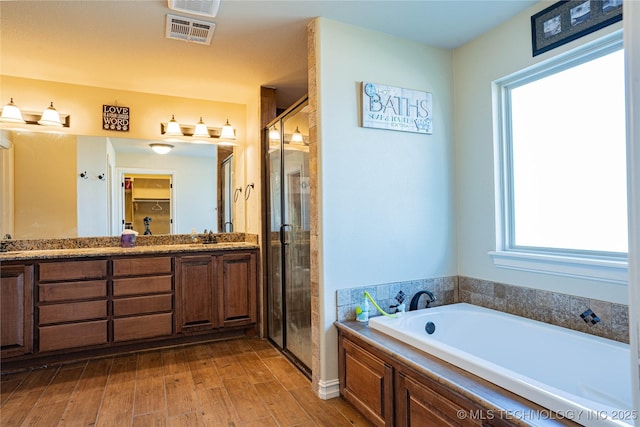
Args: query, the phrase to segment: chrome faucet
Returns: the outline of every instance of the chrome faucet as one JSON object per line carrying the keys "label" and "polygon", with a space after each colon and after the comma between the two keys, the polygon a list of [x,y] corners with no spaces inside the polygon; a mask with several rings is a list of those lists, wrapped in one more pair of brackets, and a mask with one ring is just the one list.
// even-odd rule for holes
{"label": "chrome faucet", "polygon": [[227,232],[227,224],[231,225],[230,226],[229,232],[233,232],[233,223],[230,221],[228,221],[224,223],[224,231]]}
{"label": "chrome faucet", "polygon": [[429,298],[426,303],[425,308],[429,308],[430,303],[437,301],[435,295],[431,292],[427,290],[423,290],[418,292],[413,296],[413,297],[410,303],[409,309],[410,311],[417,310],[418,303],[420,298],[423,294],[426,294]]}

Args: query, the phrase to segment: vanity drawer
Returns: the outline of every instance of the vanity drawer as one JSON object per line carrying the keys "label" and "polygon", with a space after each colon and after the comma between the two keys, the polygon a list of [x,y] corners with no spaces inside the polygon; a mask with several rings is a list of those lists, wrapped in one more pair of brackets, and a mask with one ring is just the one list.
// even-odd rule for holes
{"label": "vanity drawer", "polygon": [[66,322],[91,319],[106,318],[107,314],[107,303],[104,301],[93,301],[72,303],[48,305],[39,307],[39,324],[48,324]]}
{"label": "vanity drawer", "polygon": [[114,342],[163,336],[167,336],[172,334],[172,313],[159,314],[113,319],[114,331]]}
{"label": "vanity drawer", "polygon": [[64,301],[83,300],[104,297],[107,295],[107,283],[103,280],[96,280],[98,281],[68,282],[43,284],[39,284],[38,289],[39,289],[38,298],[39,302],[51,302]]}
{"label": "vanity drawer", "polygon": [[118,279],[113,279],[113,296],[121,296],[141,294],[164,293],[172,292],[172,276],[153,276],[151,277],[128,278]]}
{"label": "vanity drawer", "polygon": [[154,274],[171,274],[172,268],[171,257],[149,257],[145,258],[135,258],[113,259],[113,276],[128,276]]}
{"label": "vanity drawer", "polygon": [[41,352],[103,344],[107,344],[107,320],[96,321],[50,326],[39,327],[39,349]]}
{"label": "vanity drawer", "polygon": [[107,271],[107,260],[87,260],[85,261],[71,261],[49,262],[44,262],[39,264],[39,281],[61,281],[72,280],[97,279],[106,277]]}
{"label": "vanity drawer", "polygon": [[169,293],[164,295],[157,295],[128,298],[118,299],[113,301],[113,316],[126,316],[130,315],[168,311],[172,310],[172,297]]}

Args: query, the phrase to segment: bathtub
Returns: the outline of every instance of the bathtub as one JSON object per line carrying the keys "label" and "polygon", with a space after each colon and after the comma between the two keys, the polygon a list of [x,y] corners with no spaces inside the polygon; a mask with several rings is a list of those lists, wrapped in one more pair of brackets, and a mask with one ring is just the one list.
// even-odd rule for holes
{"label": "bathtub", "polygon": [[[459,303],[404,313],[400,318],[371,317],[368,327],[384,333],[455,365],[557,413],[537,414],[540,417],[565,417],[585,426],[632,426],[638,414],[632,410],[630,352],[627,344],[464,303]],[[431,334],[427,332],[434,324],[436,329]],[[427,321],[433,324],[426,328]],[[522,414],[532,417],[536,414]]]}

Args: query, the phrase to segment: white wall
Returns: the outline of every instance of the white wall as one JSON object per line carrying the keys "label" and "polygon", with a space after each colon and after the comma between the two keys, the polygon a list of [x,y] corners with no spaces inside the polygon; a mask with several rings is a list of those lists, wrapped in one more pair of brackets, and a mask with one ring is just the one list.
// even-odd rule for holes
{"label": "white wall", "polygon": [[217,157],[205,157],[201,158],[174,156],[164,156],[153,153],[146,154],[128,153],[117,153],[116,168],[144,168],[154,170],[169,170],[174,171],[174,179],[173,183],[176,209],[176,215],[174,219],[174,233],[183,234],[190,234],[193,227],[201,234],[204,229],[217,231],[217,195],[216,191],[217,173]]}
{"label": "white wall", "polygon": [[[107,176],[107,140],[103,137],[77,136],[77,168],[78,174],[87,171],[87,179],[82,179],[78,176],[77,193],[78,231],[78,237],[93,237],[110,235],[109,222],[108,192],[109,190]],[[105,181],[98,180],[98,174],[105,174]]]}
{"label": "white wall", "polygon": [[[336,289],[456,274],[455,199],[452,100],[452,52],[319,18],[317,29],[317,54],[319,131],[318,154],[320,215],[319,219],[320,247],[320,381],[337,379],[337,336],[333,323],[336,319]],[[359,126],[360,81],[365,81],[430,92],[433,96],[434,132],[430,135],[364,128]]]}
{"label": "white wall", "polygon": [[495,205],[491,83],[495,80],[552,57],[584,43],[621,28],[621,22],[533,58],[531,48],[530,16],[552,4],[549,2],[541,2],[507,22],[454,51],[454,70],[457,189],[458,193],[458,222],[457,226],[458,246],[458,275],[609,301],[617,303],[627,303],[627,286],[501,269],[494,266],[488,252],[496,249],[495,224]]}

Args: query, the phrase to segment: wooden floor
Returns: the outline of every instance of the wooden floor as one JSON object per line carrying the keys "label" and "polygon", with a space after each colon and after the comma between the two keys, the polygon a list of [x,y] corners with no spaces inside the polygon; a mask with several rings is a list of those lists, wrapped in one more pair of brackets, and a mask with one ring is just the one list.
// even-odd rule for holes
{"label": "wooden floor", "polygon": [[254,338],[244,338],[230,341],[194,345],[139,353],[44,368],[26,372],[8,374],[1,377],[0,426],[5,427],[30,426],[223,426],[227,427],[262,426],[371,426],[352,407],[340,398],[323,401],[312,392],[309,380],[265,340]]}

